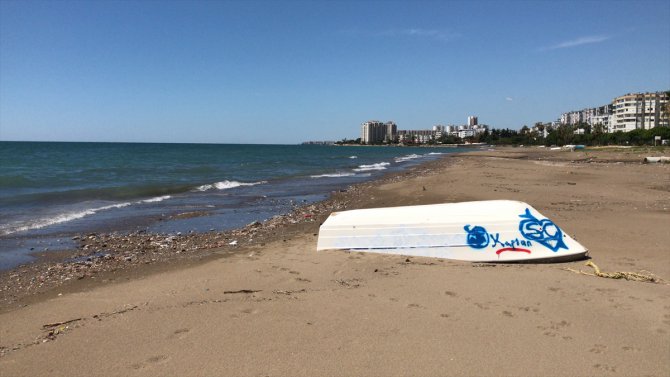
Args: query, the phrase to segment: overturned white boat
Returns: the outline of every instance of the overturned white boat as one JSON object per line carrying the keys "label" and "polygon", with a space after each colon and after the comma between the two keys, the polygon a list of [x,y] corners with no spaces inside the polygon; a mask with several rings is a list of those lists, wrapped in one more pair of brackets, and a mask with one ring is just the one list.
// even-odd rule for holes
{"label": "overturned white boat", "polygon": [[588,250],[566,234],[555,224],[526,203],[507,200],[493,200],[444,204],[353,210],[333,213],[320,227],[317,250],[340,249],[368,252],[434,257],[458,260],[485,262],[541,261],[547,260],[559,261],[583,258]]}

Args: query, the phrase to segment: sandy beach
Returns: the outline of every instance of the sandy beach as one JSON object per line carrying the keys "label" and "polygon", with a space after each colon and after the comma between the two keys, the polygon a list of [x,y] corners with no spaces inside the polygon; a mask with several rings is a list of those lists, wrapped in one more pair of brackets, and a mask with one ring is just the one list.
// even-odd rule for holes
{"label": "sandy beach", "polygon": [[[315,252],[319,224],[334,210],[501,199],[526,201],[589,249],[589,257],[604,271],[644,272],[670,281],[670,164],[642,164],[643,157],[670,153],[627,150],[548,151],[537,148],[506,148],[451,156],[378,181],[360,184],[321,203],[298,209],[287,220],[250,225],[245,231],[182,241],[209,245],[208,251],[150,264],[152,257],[136,256],[134,268],[107,268],[23,294],[6,288],[0,313],[0,376],[219,376],[410,376],[474,376],[670,376],[670,285],[603,278],[574,273],[565,269],[593,272],[580,261],[557,264],[487,264],[343,251]],[[11,272],[2,276],[4,286],[11,286],[21,273]],[[102,236],[92,236],[90,243],[99,242]],[[117,263],[127,262],[121,253]]]}

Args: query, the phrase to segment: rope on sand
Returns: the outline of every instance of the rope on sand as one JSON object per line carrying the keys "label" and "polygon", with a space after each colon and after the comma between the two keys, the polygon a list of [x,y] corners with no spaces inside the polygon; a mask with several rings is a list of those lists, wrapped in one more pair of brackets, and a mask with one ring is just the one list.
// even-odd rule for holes
{"label": "rope on sand", "polygon": [[588,261],[584,264],[593,268],[594,269],[594,273],[585,272],[580,270],[575,270],[571,268],[564,268],[565,270],[580,274],[599,277],[615,279],[622,279],[636,281],[665,284],[669,284],[667,282],[651,273],[647,271],[644,271],[648,273],[646,274],[631,272],[601,272],[599,267],[591,261]]}

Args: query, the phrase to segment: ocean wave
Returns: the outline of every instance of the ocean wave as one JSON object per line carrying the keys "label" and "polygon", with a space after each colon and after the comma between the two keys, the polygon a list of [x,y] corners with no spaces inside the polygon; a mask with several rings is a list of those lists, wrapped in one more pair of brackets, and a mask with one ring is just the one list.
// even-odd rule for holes
{"label": "ocean wave", "polygon": [[378,163],[366,165],[360,165],[358,168],[352,169],[357,172],[364,171],[381,170],[385,170],[390,163],[388,162],[380,162],[382,163]]}
{"label": "ocean wave", "polygon": [[334,178],[345,177],[354,176],[357,174],[353,173],[331,173],[331,174],[311,175],[311,178]]}
{"label": "ocean wave", "polygon": [[244,186],[253,186],[261,184],[268,183],[265,181],[261,181],[257,182],[249,183],[234,181],[225,180],[225,181],[218,182],[211,184],[202,185],[197,187],[192,191],[199,191],[203,192],[215,189],[218,190],[222,190],[234,188]]}
{"label": "ocean wave", "polygon": [[80,219],[87,216],[93,215],[101,211],[126,207],[134,204],[130,202],[124,202],[105,206],[77,211],[73,211],[60,214],[50,217],[27,221],[19,222],[12,224],[7,224],[0,228],[0,235],[6,235],[18,232],[43,228],[49,226]]}
{"label": "ocean wave", "polygon": [[415,159],[423,157],[417,154],[410,154],[412,155],[408,155],[400,157],[395,158],[395,162],[399,163],[402,162],[409,161]]}
{"label": "ocean wave", "polygon": [[161,202],[173,198],[169,194],[157,197],[131,202],[126,202],[113,204],[99,207],[86,209],[78,211],[70,211],[53,216],[7,224],[0,226],[0,235],[6,235],[18,232],[43,228],[49,226],[80,219],[87,216],[93,215],[99,212],[114,209],[122,208],[130,206],[134,204],[152,203]]}
{"label": "ocean wave", "polygon": [[11,197],[7,197],[0,199],[0,205],[5,204],[18,205],[24,203],[28,204],[39,203],[44,203],[45,205],[72,204],[80,203],[88,201],[98,201],[102,200],[112,202],[122,202],[139,200],[139,198],[156,198],[174,195],[184,193],[189,191],[194,187],[191,185],[165,185],[158,183],[152,183],[140,186],[121,186],[90,188],[75,188],[64,190],[52,189],[51,191],[22,193]]}
{"label": "ocean wave", "polygon": [[139,202],[137,203],[147,203],[160,202],[171,198],[171,196],[169,195],[163,195],[165,196],[156,197],[144,200],[142,200]]}
{"label": "ocean wave", "polygon": [[350,156],[347,158],[352,159],[357,159],[358,157],[354,155]]}
{"label": "ocean wave", "polygon": [[442,152],[431,152],[427,154],[431,155],[441,155],[445,153]]}
{"label": "ocean wave", "polygon": [[[14,233],[31,230],[39,229],[80,219],[89,216],[94,215],[102,211],[122,208],[138,204],[149,204],[161,202],[172,198],[172,195],[162,195],[146,199],[117,203],[98,207],[79,210],[69,211],[54,215],[35,219],[19,221],[7,224],[0,225],[0,237]],[[223,181],[208,185],[199,186],[195,191],[205,191],[213,189],[223,190],[225,189],[243,186],[251,186],[267,182],[264,181],[260,182],[248,183],[232,181]]]}

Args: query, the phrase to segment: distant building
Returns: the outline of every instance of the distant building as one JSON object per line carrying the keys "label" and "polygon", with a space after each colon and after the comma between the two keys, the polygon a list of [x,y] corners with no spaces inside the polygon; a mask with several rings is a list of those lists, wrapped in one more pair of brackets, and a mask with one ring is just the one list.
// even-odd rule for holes
{"label": "distant building", "polygon": [[436,138],[435,131],[431,130],[398,130],[398,136],[399,142],[404,143],[420,143],[418,144],[426,143]]}
{"label": "distant building", "polygon": [[436,139],[438,139],[442,137],[444,135],[446,135],[446,127],[443,125],[434,125],[432,129]]}
{"label": "distant building", "polygon": [[560,125],[570,125],[587,124],[591,126],[602,125],[604,131],[610,133],[619,131],[626,132],[638,129],[650,129],[656,127],[669,127],[668,120],[662,117],[662,108],[669,100],[667,93],[663,92],[631,93],[615,98],[612,103],[603,106],[568,112],[561,114],[559,121]]}
{"label": "distant building", "polygon": [[371,144],[395,140],[397,133],[397,126],[395,122],[391,121],[385,123],[375,120],[371,120],[361,124],[361,142],[367,144]]}
{"label": "distant building", "polygon": [[475,134],[475,130],[473,129],[464,129],[458,131],[458,137],[460,137],[462,139],[469,137],[473,137]]}
{"label": "distant building", "polygon": [[366,144],[370,144],[380,142],[384,140],[386,135],[386,126],[382,121],[371,120],[361,124],[361,142]]}
{"label": "distant building", "polygon": [[604,114],[602,115],[597,115],[592,117],[591,120],[590,125],[593,127],[599,125],[603,126],[602,127],[602,131],[607,133],[609,132],[613,132],[610,128],[610,122],[611,114]]}
{"label": "distant building", "polygon": [[388,141],[393,141],[396,139],[397,135],[397,126],[395,122],[391,121],[390,121],[386,123],[386,131],[385,140]]}
{"label": "distant building", "polygon": [[650,129],[656,127],[668,127],[668,120],[661,117],[662,106],[669,101],[668,95],[664,92],[656,92],[654,93],[631,93],[615,98],[613,102],[614,113],[610,119],[610,126],[611,132],[621,131],[626,132],[638,129]]}
{"label": "distant building", "polygon": [[425,143],[436,142],[441,138],[447,136],[454,136],[462,138],[469,138],[488,131],[488,126],[478,124],[478,120],[476,116],[470,116],[468,119],[469,124],[460,126],[450,125],[446,126],[438,124],[427,130],[398,130],[395,122],[391,121],[384,123],[377,120],[371,120],[361,124],[361,142],[365,144],[372,144],[384,142],[414,143],[421,144]]}

